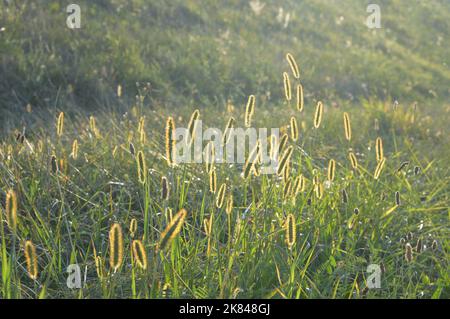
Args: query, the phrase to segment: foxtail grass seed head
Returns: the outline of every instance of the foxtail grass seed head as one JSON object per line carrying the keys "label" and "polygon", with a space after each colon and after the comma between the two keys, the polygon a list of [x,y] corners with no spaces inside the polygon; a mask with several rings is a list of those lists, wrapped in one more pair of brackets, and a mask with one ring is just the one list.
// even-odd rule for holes
{"label": "foxtail grass seed head", "polygon": [[379,162],[384,158],[383,143],[381,138],[379,136],[376,140],[376,158],[377,162]]}
{"label": "foxtail grass seed head", "polygon": [[436,251],[438,247],[438,243],[437,240],[433,240],[431,247],[433,251]]}
{"label": "foxtail grass seed head", "polygon": [[359,169],[358,168],[358,162],[356,157],[354,153],[353,152],[349,152],[349,157],[351,164],[352,168],[355,170]]}
{"label": "foxtail grass seed head", "polygon": [[139,151],[136,158],[138,170],[138,175],[139,181],[141,184],[145,184],[147,179],[147,173],[146,162],[144,154],[142,151]]}
{"label": "foxtail grass seed head", "polygon": [[72,149],[71,156],[75,161],[78,157],[78,141],[79,140],[75,139],[72,144]]}
{"label": "foxtail grass seed head", "polygon": [[129,229],[131,237],[134,238],[137,231],[137,221],[134,217],[132,220],[131,218]]}
{"label": "foxtail grass seed head", "polygon": [[292,72],[295,78],[298,79],[300,78],[300,74],[298,66],[292,54],[288,53],[286,54],[286,58],[288,62]]}
{"label": "foxtail grass seed head", "polygon": [[245,114],[245,125],[246,127],[250,127],[251,125],[252,118],[255,111],[255,101],[256,99],[254,95],[250,95],[247,102]]}
{"label": "foxtail grass seed head", "polygon": [[328,181],[332,182],[334,180],[335,176],[335,166],[336,166],[334,158],[329,160],[328,169],[328,173],[327,175]]}
{"label": "foxtail grass seed head", "polygon": [[25,242],[25,245],[24,250],[26,262],[28,275],[33,280],[37,279],[38,275],[38,265],[37,258],[36,249],[32,241],[29,240]]}
{"label": "foxtail grass seed head", "polygon": [[300,193],[304,191],[305,184],[303,175],[300,175],[295,178],[293,186],[293,192],[294,196],[296,196]]}
{"label": "foxtail grass seed head", "polygon": [[374,173],[374,179],[378,179],[384,167],[385,163],[385,158],[382,158],[378,163]]}
{"label": "foxtail grass seed head", "polygon": [[291,146],[289,146],[286,150],[281,157],[277,171],[277,175],[281,176],[288,163],[293,152],[293,147]]}
{"label": "foxtail grass seed head", "polygon": [[297,110],[301,112],[302,110],[303,112],[304,105],[304,101],[303,86],[300,84],[298,84],[297,87]]}
{"label": "foxtail grass seed head", "polygon": [[172,117],[168,117],[166,124],[165,137],[166,156],[166,160],[170,168],[174,165],[175,161],[175,142],[175,125],[174,121]]}
{"label": "foxtail grass seed head", "polygon": [[159,247],[160,250],[163,250],[170,245],[173,240],[178,234],[180,232],[185,220],[186,216],[187,216],[187,212],[185,209],[181,209],[173,218],[172,220],[163,232],[162,231]]}
{"label": "foxtail grass seed head", "polygon": [[196,130],[197,122],[199,120],[200,114],[199,110],[197,108],[192,114],[189,122],[188,127],[189,136],[188,145],[191,146],[194,139]]}
{"label": "foxtail grass seed head", "polygon": [[403,170],[409,165],[409,161],[405,161],[404,163],[403,161],[397,170],[397,173],[399,173]]}
{"label": "foxtail grass seed head", "polygon": [[289,214],[286,219],[285,224],[286,238],[286,242],[290,249],[295,243],[296,239],[296,227],[295,218],[293,214]]}
{"label": "foxtail grass seed head", "polygon": [[283,182],[286,183],[287,183],[290,178],[290,167],[291,169],[290,161],[288,161],[283,171]]}
{"label": "foxtail grass seed head", "polygon": [[231,132],[234,127],[235,123],[235,121],[234,117],[230,117],[230,118],[227,123],[225,128],[224,133],[222,137],[222,144],[225,145],[228,143],[231,136],[232,135]]}
{"label": "foxtail grass seed head", "polygon": [[290,179],[286,180],[284,185],[283,192],[283,199],[286,200],[287,200],[291,193],[292,185],[292,183]]}
{"label": "foxtail grass seed head", "polygon": [[351,124],[349,114],[346,112],[344,112],[344,126],[345,136],[348,141],[352,140],[351,139],[352,134],[351,129]]}
{"label": "foxtail grass seed head", "polygon": [[90,130],[97,138],[99,132],[98,131],[96,123],[96,120],[94,116],[90,116],[89,122]]}
{"label": "foxtail grass seed head", "polygon": [[271,159],[273,159],[277,158],[278,150],[278,140],[277,136],[276,136],[272,134],[270,137],[269,150],[269,155]]}
{"label": "foxtail grass seed head", "polygon": [[145,131],[145,117],[143,116],[141,116],[139,120],[138,129],[138,133],[141,133]]}
{"label": "foxtail grass seed head", "polygon": [[206,170],[209,174],[214,168],[215,160],[215,153],[216,155],[214,143],[212,141],[208,143],[205,150],[205,160]]}
{"label": "foxtail grass seed head", "polygon": [[117,87],[117,92],[116,92],[118,97],[120,98],[122,95],[122,86],[119,84]]}
{"label": "foxtail grass seed head", "polygon": [[97,275],[100,279],[104,277],[104,266],[103,261],[101,257],[102,256],[95,256],[94,258],[96,269],[96,271]]}
{"label": "foxtail grass seed head", "polygon": [[422,239],[423,238],[419,237],[416,244],[416,251],[417,253],[421,253],[423,249],[423,246]]}
{"label": "foxtail grass seed head", "polygon": [[58,117],[57,122],[57,136],[60,137],[63,135],[64,127],[64,112],[61,112]]}
{"label": "foxtail grass seed head", "polygon": [[170,187],[167,179],[164,175],[161,180],[161,198],[164,200],[168,200],[168,199],[170,195]]}
{"label": "foxtail grass seed head", "polygon": [[229,216],[232,213],[233,209],[233,204],[234,206],[233,199],[233,195],[231,194],[230,193],[227,199],[226,206],[226,212]]}
{"label": "foxtail grass seed head", "polygon": [[279,155],[282,154],[283,151],[285,146],[286,146],[288,140],[288,136],[285,132],[281,138],[278,146],[278,153]]}
{"label": "foxtail grass seed head", "polygon": [[261,151],[261,147],[259,139],[255,146],[250,153],[244,165],[243,175],[244,179],[247,179],[254,168]]}
{"label": "foxtail grass seed head", "polygon": [[317,199],[321,199],[323,196],[324,188],[322,183],[319,183],[314,186],[314,191]]}
{"label": "foxtail grass seed head", "polygon": [[323,113],[323,104],[320,100],[317,104],[315,112],[314,121],[314,126],[316,129],[319,128],[322,121]]}
{"label": "foxtail grass seed head", "polygon": [[204,218],[203,223],[203,225],[206,236],[211,236],[212,228],[212,222],[213,216],[212,214],[208,220],[208,218]]}
{"label": "foxtail grass seed head", "polygon": [[291,101],[292,97],[291,92],[291,86],[289,76],[287,72],[285,72],[283,73],[284,85],[285,97],[287,101]]}
{"label": "foxtail grass seed head", "polygon": [[57,159],[55,155],[52,155],[51,160],[51,169],[53,174],[56,174],[59,170]]}
{"label": "foxtail grass seed head", "polygon": [[408,263],[412,262],[413,258],[413,252],[412,247],[410,243],[406,243],[405,248],[405,258]]}
{"label": "foxtail grass seed head", "polygon": [[139,240],[133,240],[132,245],[132,249],[134,260],[140,269],[144,270],[148,269],[147,268],[147,256],[143,243]]}
{"label": "foxtail grass seed head", "polygon": [[173,219],[173,212],[171,208],[169,207],[167,207],[165,211],[166,218],[169,220],[170,223]]}
{"label": "foxtail grass seed head", "polygon": [[12,190],[9,190],[6,195],[6,217],[7,223],[10,229],[14,232],[16,231],[17,225],[17,215],[18,205],[16,193]]}
{"label": "foxtail grass seed head", "polygon": [[224,183],[220,186],[216,199],[216,207],[218,208],[222,208],[224,202],[226,190],[226,184]]}
{"label": "foxtail grass seed head", "polygon": [[342,202],[345,204],[349,203],[348,202],[348,194],[345,188],[344,190],[343,188],[342,193]]}
{"label": "foxtail grass seed head", "polygon": [[400,194],[397,190],[395,193],[395,202],[396,206],[400,206],[401,204],[400,198]]}
{"label": "foxtail grass seed head", "polygon": [[209,173],[209,180],[210,192],[214,193],[216,192],[217,182],[216,170],[214,169],[212,169]]}
{"label": "foxtail grass seed head", "polygon": [[298,139],[299,134],[298,130],[298,126],[297,121],[295,117],[291,117],[290,121],[291,133],[291,137],[293,141],[297,141]]}
{"label": "foxtail grass seed head", "polygon": [[131,141],[129,144],[129,150],[132,156],[135,156],[135,147],[133,143]]}
{"label": "foxtail grass seed head", "polygon": [[109,234],[110,256],[110,266],[115,272],[122,265],[123,259],[123,239],[122,230],[120,224],[114,223],[111,228]]}
{"label": "foxtail grass seed head", "polygon": [[406,236],[407,241],[410,242],[411,242],[414,237],[413,233],[412,232],[408,232]]}

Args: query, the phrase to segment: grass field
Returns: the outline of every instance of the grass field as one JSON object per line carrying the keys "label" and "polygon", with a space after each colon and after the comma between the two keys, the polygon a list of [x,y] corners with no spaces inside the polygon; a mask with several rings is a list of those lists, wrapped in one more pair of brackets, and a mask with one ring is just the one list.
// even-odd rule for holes
{"label": "grass field", "polygon": [[[449,100],[448,37],[450,9],[447,1],[430,1],[423,5],[402,1],[380,1],[384,27],[374,33],[364,26],[366,4],[358,6],[359,1],[286,1],[282,22],[278,22],[279,4],[269,0],[258,15],[246,1],[201,5],[194,1],[113,1],[79,2],[88,11],[81,30],[66,30],[64,1],[27,4],[17,0],[1,7],[0,42],[2,77],[0,81],[0,203],[1,267],[0,298],[450,298],[450,175]],[[279,155],[281,160],[292,148],[292,154],[280,174],[260,175],[258,164],[172,163],[166,149],[172,144],[167,123],[171,117],[176,127],[189,127],[191,115],[197,108],[204,127],[224,129],[232,116],[235,128],[245,128],[248,121],[247,102],[250,95],[256,98],[250,126],[258,128],[279,128],[288,138]],[[81,289],[69,289],[67,268],[76,263],[81,271]],[[380,268],[380,288],[368,289],[371,264]],[[300,67],[299,80],[285,56],[290,51]],[[304,105],[300,111],[297,101],[297,84],[304,87]],[[287,92],[282,72],[288,74],[291,92]],[[285,12],[291,12],[292,18],[286,24]],[[347,131],[343,114],[348,114]],[[322,116],[317,112],[323,101]]]}

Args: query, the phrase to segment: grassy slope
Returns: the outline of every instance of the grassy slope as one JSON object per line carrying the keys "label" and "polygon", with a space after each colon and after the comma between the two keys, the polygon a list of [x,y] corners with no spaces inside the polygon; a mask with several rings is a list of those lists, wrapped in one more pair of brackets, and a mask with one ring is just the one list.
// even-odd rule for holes
{"label": "grassy slope", "polygon": [[212,2],[120,0],[80,2],[82,9],[82,29],[72,32],[65,27],[65,1],[28,2],[16,1],[17,5],[2,6],[0,10],[2,25],[7,29],[0,34],[1,69],[0,92],[2,110],[6,107],[18,109],[27,104],[61,107],[74,99],[77,104],[89,107],[108,104],[108,99],[119,82],[126,87],[125,92],[132,98],[136,92],[135,82],[151,82],[153,102],[174,105],[193,103],[203,105],[218,104],[229,98],[241,98],[251,93],[266,94],[270,92],[273,99],[280,96],[281,69],[285,66],[282,58],[286,51],[293,52],[299,61],[305,86],[310,98],[354,98],[374,96],[408,101],[431,98],[448,99],[450,75],[449,67],[448,32],[450,25],[450,6],[448,1],[430,1],[412,4],[408,1],[380,1],[383,29],[370,31],[364,24],[367,15],[365,3],[360,1],[285,1],[283,5],[284,13],[290,12],[290,22],[286,28],[276,19],[280,5],[275,1],[265,1],[266,5],[258,16],[252,11],[247,1],[231,0],[225,5]]}
{"label": "grassy slope", "polygon": [[[10,118],[15,117],[28,126],[27,137],[35,152],[15,141],[12,133],[4,137],[0,146],[0,189],[15,189],[19,199],[19,225],[16,235],[2,222],[1,297],[137,297],[163,297],[162,286],[170,283],[172,297],[363,297],[367,264],[383,262],[386,268],[381,289],[368,291],[368,297],[449,297],[449,153],[447,128],[450,108],[437,102],[448,95],[448,55],[445,46],[432,45],[448,28],[448,4],[443,1],[412,6],[410,15],[397,13],[409,9],[403,0],[381,6],[390,29],[372,34],[362,25],[366,9],[355,1],[319,1],[289,2],[295,16],[286,31],[274,20],[278,6],[269,2],[259,18],[250,12],[248,2],[230,1],[228,7],[163,0],[144,5],[141,1],[98,1],[90,8],[84,29],[72,33],[66,30],[58,1],[46,1],[46,10],[28,7],[21,16],[10,12],[6,33],[1,34],[2,65],[1,92],[2,111],[10,115],[3,128],[10,133],[17,127]],[[215,195],[208,192],[208,178],[203,165],[183,165],[171,170],[164,160],[163,136],[165,117],[173,114],[178,126],[186,126],[194,105],[202,106],[201,116],[206,126],[222,127],[232,114],[243,127],[243,106],[248,93],[258,94],[254,126],[286,128],[290,116],[296,116],[301,125],[301,139],[295,145],[291,178],[301,173],[309,179],[306,190],[294,200],[283,200],[283,182],[273,176],[241,180],[241,168],[217,164],[218,184],[225,182],[234,197],[234,210],[229,216],[215,206]],[[283,102],[280,75],[287,67],[283,57],[286,50],[294,53],[302,68],[302,77],[307,96],[303,114]],[[105,275],[109,270],[108,230],[114,220],[123,225],[126,259],[117,273],[98,279],[93,258],[92,243],[105,264]],[[189,215],[182,232],[167,252],[154,251],[168,219],[165,208],[187,208]],[[143,272],[131,266],[129,224],[132,217],[138,219],[138,239],[147,231],[149,237],[144,241],[149,258],[149,271]],[[70,291],[65,287],[67,265],[75,261],[88,268],[87,285],[82,291]],[[38,248],[39,275],[37,282],[27,278],[21,243],[30,238]],[[337,160],[336,180],[320,200],[314,197],[311,181],[315,173],[325,180],[329,158]],[[420,236],[428,248],[434,238],[439,242],[437,251],[414,252],[414,261],[406,264],[401,239],[411,230],[413,247]],[[135,158],[129,153],[129,141],[145,152],[150,174],[146,190],[137,182]],[[351,95],[387,97],[389,93],[403,102],[395,113],[388,103],[360,102],[361,111],[355,112],[352,102],[338,101]],[[387,164],[379,181],[373,181],[375,137],[383,137]],[[94,136],[84,112],[72,105],[106,105],[114,110],[98,111],[97,123],[101,136]],[[153,90],[137,108],[129,109],[129,99],[135,92],[134,81],[151,81]],[[287,212],[295,215],[298,231],[297,243],[291,251],[286,245],[283,225]],[[314,105],[317,98],[325,98],[325,116],[320,130],[311,129]],[[348,144],[342,134],[342,109],[351,112],[354,139]],[[53,124],[60,109],[67,109],[64,136],[57,138]],[[206,253],[208,239],[203,228],[203,219],[214,215],[210,257]],[[160,200],[160,176],[167,176],[172,186],[169,201]],[[353,173],[346,156],[350,147],[359,154],[360,170]],[[67,165],[58,174],[52,174],[48,160],[53,153]],[[146,143],[140,143],[136,129],[140,116],[146,115]],[[386,218],[381,217],[393,204],[394,191],[401,193],[402,205]],[[355,207],[360,209],[359,222],[351,231],[347,226]],[[412,108],[404,99],[423,98],[412,122]],[[72,140],[79,139],[79,155],[76,160],[70,157]],[[118,83],[124,84],[126,96],[118,100],[114,92]],[[405,174],[395,174],[399,164],[407,160],[411,162]],[[344,188],[349,192],[349,204],[342,204],[340,194]],[[228,97],[236,107],[230,112],[223,107]],[[21,112],[28,101],[34,105],[32,113]],[[345,17],[342,26],[334,23],[341,14]],[[438,95],[436,101],[427,93],[430,88]],[[379,119],[380,131],[374,130],[374,118]],[[304,157],[297,147],[303,147],[311,157]],[[353,51],[346,48],[346,41],[351,37]],[[415,165],[422,169],[418,176],[412,172]],[[364,92],[360,83],[367,83],[369,92]],[[230,30],[228,38],[220,37]]]}

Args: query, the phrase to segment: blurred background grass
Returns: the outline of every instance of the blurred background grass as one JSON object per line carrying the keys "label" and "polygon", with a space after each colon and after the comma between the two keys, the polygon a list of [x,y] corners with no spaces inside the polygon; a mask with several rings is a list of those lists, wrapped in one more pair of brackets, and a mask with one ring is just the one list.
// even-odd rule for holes
{"label": "blurred background grass", "polygon": [[11,123],[25,110],[27,104],[52,111],[80,106],[92,110],[102,106],[117,104],[116,87],[122,84],[127,106],[134,101],[137,91],[136,82],[151,83],[148,102],[149,106],[178,107],[182,105],[223,108],[228,99],[240,104],[249,93],[263,96],[262,102],[278,101],[282,94],[282,70],[287,68],[284,56],[286,52],[292,52],[300,65],[302,82],[305,88],[306,102],[317,99],[357,101],[361,99],[399,100],[400,102],[448,100],[450,83],[449,56],[450,2],[446,0],[418,1],[401,0],[377,1],[381,9],[381,29],[370,29],[365,25],[367,5],[374,1],[344,0],[288,0],[284,1],[264,0],[195,1],[191,0],[117,0],[75,1],[81,8],[81,29],[70,30],[66,25],[66,7],[74,1],[49,0],[29,1],[3,0],[0,6],[0,104],[3,129],[13,127]]}

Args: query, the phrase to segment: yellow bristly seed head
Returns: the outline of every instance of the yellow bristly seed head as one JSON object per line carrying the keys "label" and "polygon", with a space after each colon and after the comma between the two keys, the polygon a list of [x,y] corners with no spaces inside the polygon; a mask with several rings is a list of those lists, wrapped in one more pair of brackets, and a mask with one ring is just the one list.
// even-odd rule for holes
{"label": "yellow bristly seed head", "polygon": [[228,215],[232,213],[233,207],[233,196],[234,195],[230,194],[227,199],[226,208],[226,212]]}
{"label": "yellow bristly seed head", "polygon": [[143,243],[139,240],[133,240],[132,245],[132,249],[134,260],[139,267],[143,270],[147,270],[147,256]]}
{"label": "yellow bristly seed head", "polygon": [[123,261],[123,241],[122,230],[120,224],[114,223],[111,228],[109,234],[110,256],[110,266],[115,272],[120,267]]}
{"label": "yellow bristly seed head", "polygon": [[282,154],[283,151],[286,144],[288,140],[288,136],[285,132],[281,138],[279,143],[278,150],[278,155]]}
{"label": "yellow bristly seed head", "polygon": [[298,139],[299,134],[298,130],[298,126],[297,121],[295,117],[291,117],[290,121],[291,131],[291,137],[293,141],[297,141]]}
{"label": "yellow bristly seed head", "polygon": [[131,237],[134,238],[137,230],[137,221],[134,217],[130,222],[130,224],[129,228]]}
{"label": "yellow bristly seed head", "polygon": [[297,194],[304,191],[305,187],[305,178],[302,176],[304,175],[298,175],[294,181],[294,187],[293,192],[294,190],[294,196],[295,196],[299,195]]}
{"label": "yellow bristly seed head", "polygon": [[317,199],[321,199],[323,196],[323,184],[321,183],[319,183],[314,186],[314,188],[315,194],[317,198]]}
{"label": "yellow bristly seed head", "polygon": [[292,184],[290,180],[287,180],[284,185],[283,192],[283,199],[286,200],[289,196],[291,193],[291,186]]}
{"label": "yellow bristly seed head", "polygon": [[289,214],[286,219],[285,223],[286,237],[286,241],[287,245],[291,248],[295,243],[296,239],[296,230],[295,217],[292,215],[294,214]]}
{"label": "yellow bristly seed head", "polygon": [[205,161],[206,169],[207,173],[209,173],[214,169],[215,161],[215,146],[213,141],[210,141],[207,145],[205,151]]}
{"label": "yellow bristly seed head", "polygon": [[288,53],[286,54],[286,58],[289,64],[293,74],[296,79],[298,79],[300,78],[300,74],[298,66],[292,54]]}
{"label": "yellow bristly seed head", "polygon": [[258,140],[255,146],[250,153],[244,165],[243,175],[245,179],[249,177],[250,173],[254,170],[255,165],[260,155],[261,149],[260,141]]}
{"label": "yellow bristly seed head", "polygon": [[320,100],[317,104],[314,119],[314,126],[316,129],[319,128],[320,125],[322,120],[323,114],[323,104]]}
{"label": "yellow bristly seed head", "polygon": [[173,239],[177,236],[181,229],[184,223],[185,219],[187,215],[187,211],[185,209],[181,209],[173,218],[172,220],[163,232],[162,232],[160,241],[159,245],[159,249],[163,250],[164,249],[169,246]]}
{"label": "yellow bristly seed head", "polygon": [[277,171],[277,173],[280,177],[283,172],[285,168],[288,163],[293,152],[293,147],[291,146],[289,146],[286,150],[281,157],[279,165]]}
{"label": "yellow bristly seed head", "polygon": [[37,258],[36,249],[32,241],[29,240],[25,242],[25,246],[24,249],[26,261],[28,276],[33,280],[37,279],[38,273],[38,265]]}
{"label": "yellow bristly seed head", "polygon": [[200,115],[200,113],[198,109],[196,109],[192,114],[189,122],[188,127],[189,136],[188,145],[191,146],[193,141],[195,137],[196,129]]}
{"label": "yellow bristly seed head", "polygon": [[352,134],[351,133],[351,125],[350,118],[347,112],[344,112],[344,126],[345,136],[348,141],[352,140],[351,139]]}
{"label": "yellow bristly seed head", "polygon": [[220,186],[216,199],[216,206],[217,208],[221,208],[223,206],[226,190],[226,184],[224,183]]}
{"label": "yellow bristly seed head", "polygon": [[357,158],[356,157],[354,153],[353,152],[349,152],[349,157],[351,164],[352,168],[356,170],[357,170],[358,166]]}
{"label": "yellow bristly seed head", "polygon": [[303,86],[300,84],[298,84],[297,87],[297,110],[301,112],[302,110],[303,112],[304,103]]}
{"label": "yellow bristly seed head", "polygon": [[328,181],[332,182],[334,180],[335,176],[335,165],[336,167],[335,161],[334,159],[330,159],[328,166],[328,176],[327,174]]}
{"label": "yellow bristly seed head", "polygon": [[384,158],[383,143],[381,138],[379,136],[376,140],[376,158],[377,162],[379,162]]}
{"label": "yellow bristly seed head", "polygon": [[75,161],[78,157],[78,141],[76,138],[73,142],[72,147],[72,151],[71,156]]}
{"label": "yellow bristly seed head", "polygon": [[170,187],[167,179],[164,175],[161,180],[161,184],[162,188],[161,191],[161,198],[164,200],[168,200],[170,193]]}
{"label": "yellow bristly seed head", "polygon": [[16,231],[17,225],[17,215],[18,205],[16,193],[12,190],[9,190],[6,195],[6,217],[7,223],[10,229],[14,232]]}
{"label": "yellow bristly seed head", "polygon": [[222,137],[222,145],[223,145],[227,144],[232,134],[231,133],[232,130],[234,126],[235,120],[233,117],[230,117],[225,128],[224,133]]}
{"label": "yellow bristly seed head", "polygon": [[174,158],[175,154],[175,125],[174,121],[172,117],[168,117],[166,124],[165,138],[166,154],[166,160],[169,166],[171,167],[173,166],[175,162]]}
{"label": "yellow bristly seed head", "polygon": [[284,85],[285,97],[287,101],[291,101],[292,96],[291,95],[291,86],[289,76],[287,72],[285,72],[283,73]]}
{"label": "yellow bristly seed head", "polygon": [[375,168],[374,178],[377,179],[378,179],[385,164],[385,158],[382,158],[378,163],[376,169]]}
{"label": "yellow bristly seed head", "polygon": [[210,192],[215,193],[216,191],[217,180],[216,171],[215,169],[212,169],[209,174],[209,180]]}
{"label": "yellow bristly seed head", "polygon": [[253,116],[255,109],[255,100],[256,100],[254,95],[250,95],[246,106],[245,119],[245,125],[246,127],[250,127],[251,125],[252,116]]}
{"label": "yellow bristly seed head", "polygon": [[64,112],[61,112],[58,117],[57,122],[57,136],[60,137],[63,135],[64,127]]}
{"label": "yellow bristly seed head", "polygon": [[145,157],[143,152],[141,151],[139,151],[136,158],[138,170],[138,175],[139,181],[141,184],[145,184],[147,179],[147,171]]}

